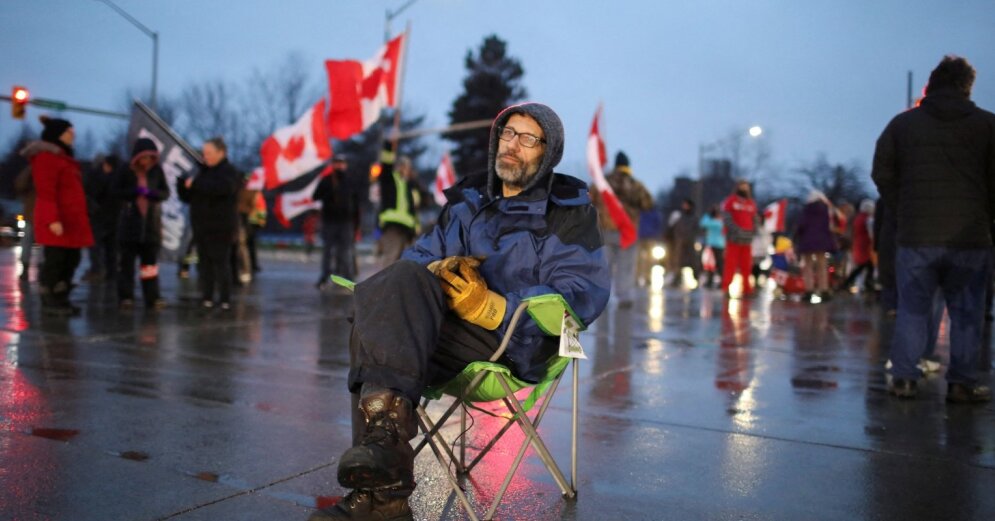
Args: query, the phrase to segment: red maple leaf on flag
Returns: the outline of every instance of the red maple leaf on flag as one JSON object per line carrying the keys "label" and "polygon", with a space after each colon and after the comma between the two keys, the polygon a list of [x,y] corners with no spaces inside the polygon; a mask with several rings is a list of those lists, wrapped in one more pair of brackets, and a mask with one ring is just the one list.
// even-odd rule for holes
{"label": "red maple leaf on flag", "polygon": [[291,137],[281,151],[281,155],[289,162],[293,162],[302,156],[306,145],[305,137],[296,134],[295,136]]}

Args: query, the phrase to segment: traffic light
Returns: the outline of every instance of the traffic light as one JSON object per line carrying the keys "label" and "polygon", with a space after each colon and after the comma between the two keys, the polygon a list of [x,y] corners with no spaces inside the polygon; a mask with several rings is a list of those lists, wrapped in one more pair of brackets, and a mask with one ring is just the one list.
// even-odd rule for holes
{"label": "traffic light", "polygon": [[12,88],[11,99],[11,103],[12,117],[15,119],[23,119],[25,115],[26,107],[29,101],[30,96],[29,92],[25,87],[19,86],[15,86]]}

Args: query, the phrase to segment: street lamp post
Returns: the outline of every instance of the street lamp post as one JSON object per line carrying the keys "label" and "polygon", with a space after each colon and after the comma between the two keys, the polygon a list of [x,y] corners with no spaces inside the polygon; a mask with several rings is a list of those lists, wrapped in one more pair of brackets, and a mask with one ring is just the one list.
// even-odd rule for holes
{"label": "street lamp post", "polygon": [[152,30],[140,22],[110,0],[96,0],[105,4],[131,23],[141,31],[152,39],[153,43],[152,78],[150,106],[154,111],[156,107],[157,93],[158,64],[159,42],[159,37],[158,32]]}

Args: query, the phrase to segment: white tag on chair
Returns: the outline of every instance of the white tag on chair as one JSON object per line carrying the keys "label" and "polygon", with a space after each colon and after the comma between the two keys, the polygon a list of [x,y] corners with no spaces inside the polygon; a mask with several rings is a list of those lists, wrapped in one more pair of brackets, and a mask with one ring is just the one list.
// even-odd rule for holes
{"label": "white tag on chair", "polygon": [[561,331],[559,347],[559,356],[572,358],[587,359],[579,339],[580,326],[568,312],[564,312],[563,321],[561,327]]}

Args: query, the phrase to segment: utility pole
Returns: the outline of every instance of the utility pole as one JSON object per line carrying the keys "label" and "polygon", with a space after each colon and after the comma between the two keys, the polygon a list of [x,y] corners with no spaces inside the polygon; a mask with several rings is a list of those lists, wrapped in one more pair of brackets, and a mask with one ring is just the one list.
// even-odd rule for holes
{"label": "utility pole", "polygon": [[153,43],[152,78],[150,106],[154,111],[156,107],[157,93],[158,64],[159,44],[159,36],[157,32],[150,29],[114,3],[110,0],[97,0],[107,5],[141,31],[152,39]]}
{"label": "utility pole", "polygon": [[913,96],[912,92],[913,86],[913,73],[910,69],[907,74],[907,97],[906,108],[910,110],[913,106]]}

